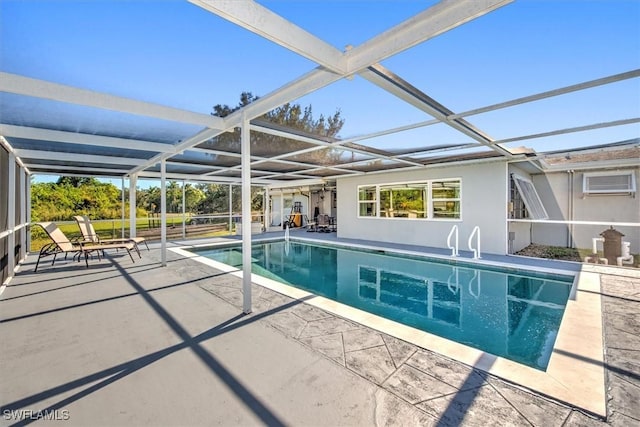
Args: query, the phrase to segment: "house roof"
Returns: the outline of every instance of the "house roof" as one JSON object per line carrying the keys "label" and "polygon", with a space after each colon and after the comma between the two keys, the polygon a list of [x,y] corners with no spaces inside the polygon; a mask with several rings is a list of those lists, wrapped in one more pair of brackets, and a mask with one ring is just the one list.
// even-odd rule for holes
{"label": "house roof", "polygon": [[[463,111],[451,109],[392,70],[384,61],[405,51],[409,52],[450,30],[479,19],[510,2],[503,0],[490,0],[483,2],[447,1],[431,6],[361,44],[342,51],[258,3],[246,2],[198,1],[194,4],[305,59],[315,64],[314,68],[228,116],[223,118],[47,80],[0,71],[0,138],[31,173],[159,178],[161,174],[160,161],[166,161],[167,178],[217,182],[241,182],[241,144],[222,143],[219,137],[248,122],[254,139],[269,134],[269,143],[251,145],[251,174],[253,183],[261,185],[311,184],[342,177],[409,168],[419,168],[451,162],[493,158],[529,160],[530,152],[512,147],[514,143],[531,143],[539,139],[637,124],[640,118],[626,116],[604,120],[597,117],[585,124],[502,138],[491,137],[474,118],[570,94],[637,80],[640,70],[636,69],[585,80],[570,81],[566,85]],[[353,137],[331,138],[310,134],[265,121],[263,114],[285,103],[299,100],[328,86],[354,77],[420,113],[424,118],[410,123],[381,129],[371,125],[372,130]],[[405,135],[411,146],[403,148],[380,145],[378,141],[388,135]],[[445,129],[447,137],[411,137],[423,129]],[[561,163],[557,157],[542,157],[551,166]],[[624,155],[638,154],[637,147]]]}
{"label": "house roof", "polygon": [[640,166],[640,138],[609,144],[585,147],[568,151],[553,152],[543,153],[540,157],[544,165],[552,169],[563,168],[569,167],[574,169],[599,167],[603,168],[608,167]]}

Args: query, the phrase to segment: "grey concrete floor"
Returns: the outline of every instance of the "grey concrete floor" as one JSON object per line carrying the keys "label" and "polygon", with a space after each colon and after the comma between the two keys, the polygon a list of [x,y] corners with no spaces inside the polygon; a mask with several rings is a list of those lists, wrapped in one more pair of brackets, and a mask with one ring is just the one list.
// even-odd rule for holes
{"label": "grey concrete floor", "polygon": [[168,267],[160,267],[160,252],[154,245],[134,263],[122,252],[90,263],[90,268],[68,260],[32,273],[36,257],[31,255],[0,297],[0,425],[50,424],[46,417],[57,418],[60,425],[324,425],[529,425],[550,426],[630,425],[640,423],[640,312],[640,278],[636,273],[610,269],[602,275],[608,394],[608,420],[596,420],[575,409],[534,394],[469,367],[258,286],[253,286],[254,313],[244,316],[239,309],[242,299],[240,280],[169,252]]}

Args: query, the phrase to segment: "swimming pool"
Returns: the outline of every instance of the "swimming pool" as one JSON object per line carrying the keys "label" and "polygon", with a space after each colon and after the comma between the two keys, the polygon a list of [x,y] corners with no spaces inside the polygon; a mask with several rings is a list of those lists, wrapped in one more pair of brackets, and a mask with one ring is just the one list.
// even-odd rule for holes
{"label": "swimming pool", "polygon": [[[252,272],[276,281],[299,288],[377,315],[481,350],[541,370],[547,367],[572,286],[574,276],[539,274],[529,271],[491,267],[481,267],[467,263],[403,256],[383,251],[357,250],[334,246],[294,242],[273,241],[254,244],[252,248]],[[192,249],[196,254],[236,267],[242,266],[241,246],[235,245],[215,248]]]}

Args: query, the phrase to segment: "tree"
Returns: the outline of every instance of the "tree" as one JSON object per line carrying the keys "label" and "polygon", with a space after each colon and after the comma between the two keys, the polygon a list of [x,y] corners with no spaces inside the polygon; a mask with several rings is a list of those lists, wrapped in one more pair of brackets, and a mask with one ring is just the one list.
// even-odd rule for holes
{"label": "tree", "polygon": [[161,201],[161,195],[160,188],[155,186],[145,189],[137,190],[136,197],[137,208],[142,208],[151,213],[157,213],[160,211]]}
{"label": "tree", "polygon": [[[314,119],[311,105],[303,108],[298,104],[287,103],[265,114],[257,119],[273,124],[330,140],[338,135],[344,124],[344,120],[338,109],[333,115],[326,117],[322,114],[318,119]],[[258,132],[251,132],[251,151],[253,155],[268,157],[273,155],[291,152],[309,147],[308,143],[286,138]],[[198,184],[197,188],[201,190],[204,196],[197,205],[197,211],[201,213],[221,213],[229,211],[229,184]],[[221,134],[205,142],[202,146],[218,150],[236,153],[240,152],[240,129]],[[302,162],[325,164],[333,164],[339,159],[341,151],[330,148],[310,152],[295,158]],[[234,107],[217,103],[213,108],[212,116],[225,117],[259,99],[250,92],[243,92],[240,96],[239,104]],[[252,211],[262,210],[263,198],[258,187],[252,187]],[[232,186],[233,198],[232,211],[237,213],[241,212],[241,186]]]}
{"label": "tree", "polygon": [[193,185],[188,182],[185,186],[185,199],[186,211],[191,212],[195,212],[201,200],[205,199],[205,194],[200,189]]}
{"label": "tree", "polygon": [[[153,213],[159,213],[161,205],[161,193],[160,188],[154,186],[147,189],[142,189],[137,191],[137,206]],[[168,181],[166,188],[166,196],[167,212],[179,213],[182,212],[182,184],[176,181]],[[188,183],[185,186],[185,212],[197,212],[199,205],[205,197],[205,195],[202,190],[192,184]]]}
{"label": "tree", "polygon": [[[229,212],[229,184],[198,184],[197,187],[205,195],[198,205],[197,210],[200,213],[215,214],[220,214]],[[240,214],[241,210],[241,186],[237,185],[232,185],[232,212]],[[259,187],[252,187],[252,210],[257,211],[262,209],[262,197]]]}
{"label": "tree", "polygon": [[94,178],[61,177],[56,183],[33,183],[31,188],[32,208],[32,218],[36,221],[47,221],[72,220],[74,215],[88,215],[94,219],[108,219],[121,217],[121,190],[109,183],[103,183]]}
{"label": "tree", "polygon": [[225,184],[197,184],[197,188],[203,193],[204,197],[199,203],[196,208],[197,212],[202,213],[212,214],[228,212],[229,208],[228,204],[229,198],[228,191],[229,185]]}
{"label": "tree", "polygon": [[[318,119],[314,119],[311,105],[303,108],[298,104],[287,103],[267,113],[257,119],[319,137],[331,139],[337,137],[344,124],[344,120],[339,109],[333,115],[326,117],[321,114]],[[256,155],[268,157],[271,155],[291,152],[309,147],[308,143],[273,135],[257,132],[251,132],[251,152]],[[206,142],[204,146],[208,146],[220,150],[234,152],[239,152],[240,140],[240,130],[235,128],[234,132],[224,133]],[[341,151],[330,148],[325,148],[301,155],[296,158],[303,162],[326,164],[331,164],[340,158]],[[235,107],[218,104],[213,107],[212,116],[225,117],[259,99],[250,92],[243,92],[240,96],[240,103]]]}
{"label": "tree", "polygon": [[85,185],[96,185],[100,182],[94,177],[85,177],[65,176],[61,176],[56,183],[58,185],[69,185],[73,187],[79,187]]}

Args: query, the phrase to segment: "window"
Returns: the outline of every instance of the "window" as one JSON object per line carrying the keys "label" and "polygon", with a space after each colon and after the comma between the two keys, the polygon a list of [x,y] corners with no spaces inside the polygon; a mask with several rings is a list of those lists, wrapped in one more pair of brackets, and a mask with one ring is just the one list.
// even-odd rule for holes
{"label": "window", "polygon": [[405,218],[427,218],[427,206],[426,204],[427,196],[426,192],[427,184],[402,184],[400,185],[384,185],[380,186],[380,216],[386,217]]}
{"label": "window", "polygon": [[516,186],[529,215],[528,216],[532,219],[548,219],[548,215],[535,188],[530,180],[515,174],[512,174],[512,179]]}
{"label": "window", "polygon": [[583,178],[583,193],[587,195],[590,194],[632,194],[636,192],[635,177],[633,171],[623,172],[615,171],[617,172],[604,172],[584,173]]}
{"label": "window", "polygon": [[510,184],[510,202],[509,217],[512,219],[524,219],[529,218],[529,216],[522,197],[515,184],[513,177],[511,177]]}
{"label": "window", "polygon": [[363,217],[367,217],[378,216],[377,209],[377,192],[375,186],[367,186],[359,188],[359,216]]}
{"label": "window", "polygon": [[358,207],[359,217],[403,218],[412,219],[461,219],[461,179],[448,179],[407,183],[380,184],[375,186],[362,186],[358,188]]}
{"label": "window", "polygon": [[460,183],[459,179],[454,181],[435,181],[431,183],[431,196],[434,218],[460,218]]}
{"label": "window", "polygon": [[457,292],[459,284],[455,283],[455,292],[450,283],[442,282],[430,277],[412,275],[400,272],[375,267],[358,265],[358,297],[367,302],[374,301],[398,311],[406,312],[412,315],[417,315],[459,327],[461,323],[461,292]]}

